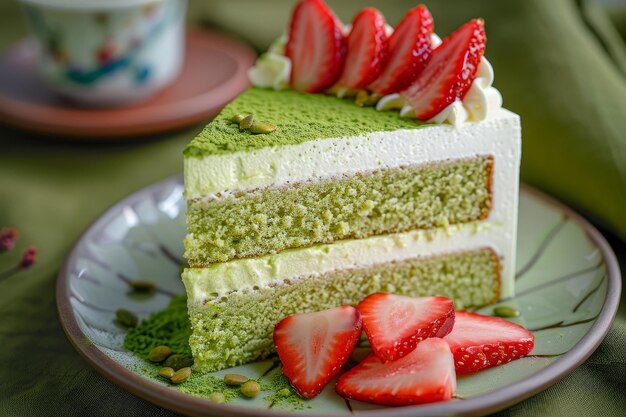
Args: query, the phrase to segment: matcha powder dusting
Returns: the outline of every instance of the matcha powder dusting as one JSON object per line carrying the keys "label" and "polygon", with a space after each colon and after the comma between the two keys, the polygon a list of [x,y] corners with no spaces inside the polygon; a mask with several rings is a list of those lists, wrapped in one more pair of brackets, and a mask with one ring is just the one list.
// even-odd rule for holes
{"label": "matcha powder dusting", "polygon": [[170,347],[174,353],[180,354],[191,355],[191,353],[188,341],[191,334],[191,328],[187,313],[186,296],[182,295],[174,298],[166,309],[151,315],[148,319],[144,320],[135,328],[130,329],[124,341],[124,347],[138,356],[146,360],[150,351],[156,346],[163,345]]}
{"label": "matcha powder dusting", "polygon": [[300,410],[305,409],[306,401],[299,397],[295,390],[291,386],[287,379],[279,368],[279,370],[270,375],[269,380],[261,386],[265,390],[271,391],[271,394],[264,397],[264,400],[270,402],[272,408],[280,408],[288,410]]}

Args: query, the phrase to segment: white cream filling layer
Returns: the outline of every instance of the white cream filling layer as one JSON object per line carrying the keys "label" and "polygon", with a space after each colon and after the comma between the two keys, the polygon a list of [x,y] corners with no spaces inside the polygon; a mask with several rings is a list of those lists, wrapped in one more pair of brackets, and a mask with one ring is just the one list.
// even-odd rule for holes
{"label": "white cream filling layer", "polygon": [[[187,291],[189,301],[195,303],[221,296],[233,291],[263,287],[288,280],[295,280],[321,274],[358,267],[366,267],[382,263],[484,248],[492,248],[498,253],[513,238],[511,230],[504,230],[503,226],[487,222],[476,222],[430,230],[417,230],[403,233],[378,236],[363,239],[339,241],[329,245],[322,245],[301,249],[292,249],[277,254],[216,264],[206,268],[187,269],[182,275]],[[507,297],[513,294],[513,281],[509,279],[502,279],[501,288],[501,297]],[[503,278],[511,273],[504,270]]]}

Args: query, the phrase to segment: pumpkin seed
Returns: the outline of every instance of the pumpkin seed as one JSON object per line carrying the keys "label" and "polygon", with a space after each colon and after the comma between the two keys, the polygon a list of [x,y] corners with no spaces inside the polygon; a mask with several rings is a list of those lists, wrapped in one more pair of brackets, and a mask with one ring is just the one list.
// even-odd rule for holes
{"label": "pumpkin seed", "polygon": [[272,132],[278,128],[274,125],[270,123],[264,122],[257,122],[255,121],[250,128],[250,132],[254,134],[267,134]]}
{"label": "pumpkin seed", "polygon": [[360,90],[357,94],[355,100],[355,104],[359,106],[363,106],[368,97],[369,96],[367,92],[363,90]]}
{"label": "pumpkin seed", "polygon": [[128,310],[124,309],[118,309],[116,312],[116,317],[118,322],[124,326],[129,328],[133,328],[137,326],[138,322],[138,318],[135,314]]}
{"label": "pumpkin seed", "polygon": [[500,317],[509,318],[516,317],[520,315],[519,311],[511,307],[505,306],[498,306],[493,309],[493,311],[495,315]]}
{"label": "pumpkin seed", "polygon": [[356,96],[355,100],[355,104],[362,107],[365,106],[372,106],[376,104],[382,97],[381,95],[375,93],[371,93],[371,94],[364,90],[359,90]]}
{"label": "pumpkin seed", "polygon": [[187,355],[177,354],[173,354],[167,358],[163,364],[163,366],[173,368],[176,372],[182,368],[188,367],[192,366],[194,362],[192,357]]}
{"label": "pumpkin seed", "polygon": [[375,93],[371,93],[369,96],[369,97],[365,104],[367,106],[373,106],[377,104],[379,102],[382,97],[382,95]]}
{"label": "pumpkin seed", "polygon": [[219,392],[214,392],[209,395],[208,399],[213,402],[218,403],[224,403],[225,401],[225,397],[223,393]]}
{"label": "pumpkin seed", "polygon": [[159,374],[161,376],[165,378],[170,379],[174,376],[175,372],[171,367],[164,367],[160,369]]}
{"label": "pumpkin seed", "polygon": [[245,396],[249,398],[253,398],[259,394],[261,390],[260,384],[256,381],[252,380],[249,380],[243,384],[240,389],[241,393]]}
{"label": "pumpkin seed", "polygon": [[235,123],[239,124],[245,117],[243,114],[236,114],[232,116],[230,120]]}
{"label": "pumpkin seed", "polygon": [[238,386],[243,384],[249,380],[249,378],[243,375],[237,374],[225,374],[224,377],[224,382],[227,386],[228,385]]}
{"label": "pumpkin seed", "polygon": [[155,362],[162,362],[168,358],[172,353],[172,351],[169,347],[162,345],[161,345],[154,348],[149,352],[148,357],[150,361]]}
{"label": "pumpkin seed", "polygon": [[240,131],[241,130],[249,129],[253,125],[254,121],[254,114],[250,114],[243,118],[239,124]]}
{"label": "pumpkin seed", "polygon": [[175,372],[173,376],[171,378],[171,382],[175,384],[179,384],[187,380],[190,376],[192,372],[191,368],[189,367],[184,367]]}

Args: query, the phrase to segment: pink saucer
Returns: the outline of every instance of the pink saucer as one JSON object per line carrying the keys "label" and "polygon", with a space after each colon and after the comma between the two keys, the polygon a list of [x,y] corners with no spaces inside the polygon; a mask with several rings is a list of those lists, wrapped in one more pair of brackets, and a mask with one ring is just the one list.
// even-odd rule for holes
{"label": "pink saucer", "polygon": [[171,130],[208,119],[217,114],[221,108],[245,89],[249,84],[246,71],[254,62],[256,55],[250,48],[241,43],[214,32],[192,30],[187,34],[185,63],[181,74],[175,82],[149,100],[130,107],[107,109],[91,109],[78,107],[49,91],[36,74],[33,49],[28,41],[20,41],[0,57],[0,122],[20,128],[44,134],[88,140],[93,139],[110,139],[158,133]]}

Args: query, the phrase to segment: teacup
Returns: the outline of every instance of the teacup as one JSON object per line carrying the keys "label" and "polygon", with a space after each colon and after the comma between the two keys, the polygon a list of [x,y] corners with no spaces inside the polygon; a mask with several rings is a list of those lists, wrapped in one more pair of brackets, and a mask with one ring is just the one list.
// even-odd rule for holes
{"label": "teacup", "polygon": [[174,80],[183,66],[186,0],[21,0],[26,14],[37,51],[37,63],[40,74],[51,89],[82,104],[92,106],[115,106],[132,104],[148,98]]}

